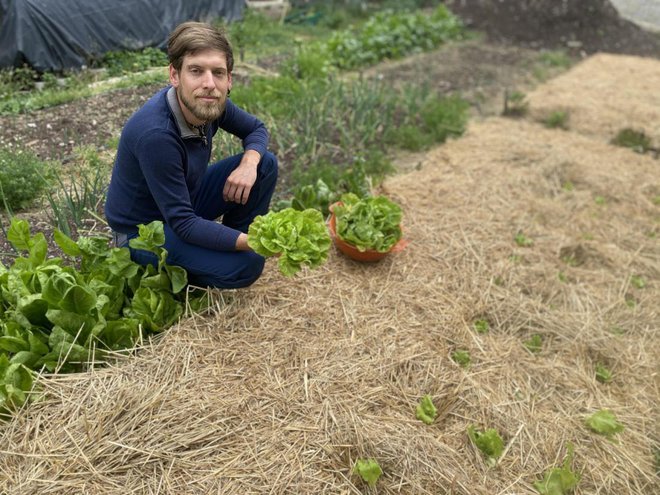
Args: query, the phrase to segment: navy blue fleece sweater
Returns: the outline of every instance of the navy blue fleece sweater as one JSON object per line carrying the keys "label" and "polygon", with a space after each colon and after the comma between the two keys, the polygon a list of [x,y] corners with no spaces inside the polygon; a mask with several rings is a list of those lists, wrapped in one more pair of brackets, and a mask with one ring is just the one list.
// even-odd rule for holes
{"label": "navy blue fleece sweater", "polygon": [[173,88],[169,87],[160,91],[155,95],[129,119],[122,132],[105,205],[105,212],[109,225],[114,231],[127,234],[136,233],[138,224],[146,224],[154,220],[164,221],[183,241],[215,250],[233,250],[240,232],[211,220],[207,220],[196,215],[192,206],[211,157],[212,139],[219,128],[242,139],[244,150],[252,149],[264,156],[268,141],[268,134],[264,125],[259,119],[239,108],[228,99],[225,111],[221,117],[207,126],[206,144],[196,130],[191,129],[185,122]]}

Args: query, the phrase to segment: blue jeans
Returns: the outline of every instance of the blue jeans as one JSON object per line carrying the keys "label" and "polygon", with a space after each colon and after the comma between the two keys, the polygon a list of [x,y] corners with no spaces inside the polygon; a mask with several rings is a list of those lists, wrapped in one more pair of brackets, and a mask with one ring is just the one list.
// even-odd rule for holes
{"label": "blue jeans", "polygon": [[[222,190],[229,175],[240,163],[243,154],[233,156],[209,166],[203,179],[201,189],[192,205],[196,214],[208,220],[214,220],[222,216],[222,224],[245,233],[256,216],[266,214],[274,191],[277,177],[277,158],[268,151],[262,158],[258,168],[257,179],[250,192],[249,199],[245,205],[223,201]],[[251,251],[217,251],[190,244],[181,239],[165,224],[165,243],[163,247],[168,251],[167,263],[183,267],[187,271],[189,284],[202,287],[233,288],[247,287],[256,281],[262,273],[265,261],[263,257]],[[143,265],[150,264],[157,266],[158,261],[154,254],[146,251],[130,248],[132,261]],[[134,233],[130,238],[138,236]]]}

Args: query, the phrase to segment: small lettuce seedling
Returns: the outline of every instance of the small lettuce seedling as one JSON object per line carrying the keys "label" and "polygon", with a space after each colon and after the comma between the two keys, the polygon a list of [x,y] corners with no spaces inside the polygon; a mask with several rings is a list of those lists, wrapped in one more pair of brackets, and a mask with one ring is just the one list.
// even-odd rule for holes
{"label": "small lettuce seedling", "polygon": [[587,427],[594,432],[605,436],[609,439],[613,439],[614,435],[624,430],[624,426],[620,423],[618,421],[615,415],[609,409],[602,409],[588,417],[585,421]]}
{"label": "small lettuce seedling", "polygon": [[532,353],[539,353],[542,349],[542,339],[541,335],[537,334],[533,334],[529,339],[523,342],[524,346]]}
{"label": "small lettuce seedling", "polygon": [[601,383],[609,383],[612,379],[612,372],[601,363],[596,363],[595,375],[597,380]]}
{"label": "small lettuce seedling", "polygon": [[427,394],[422,398],[417,406],[416,411],[416,418],[420,420],[429,425],[433,423],[437,415],[437,408],[434,406],[433,401],[431,396]]}
{"label": "small lettuce seedling", "polygon": [[538,491],[540,495],[568,495],[572,493],[577,486],[580,478],[579,474],[572,471],[570,466],[572,462],[574,454],[573,444],[568,444],[568,453],[564,460],[561,468],[555,467],[546,472],[543,479],[534,483],[534,488]]}
{"label": "small lettuce seedling", "polygon": [[383,473],[381,468],[377,461],[371,458],[369,459],[357,459],[353,472],[358,475],[371,487],[373,487]]}
{"label": "small lettuce seedling", "polygon": [[477,333],[483,334],[487,334],[489,332],[490,326],[488,320],[484,319],[478,319],[473,322],[473,327]]}
{"label": "small lettuce seedling", "polygon": [[467,368],[471,363],[471,357],[469,351],[465,350],[456,350],[451,355],[452,360],[457,363],[460,367]]}
{"label": "small lettuce seedling", "polygon": [[468,436],[472,442],[482,453],[486,458],[486,463],[492,467],[496,465],[498,459],[502,454],[504,450],[504,443],[497,430],[492,428],[484,431],[477,430],[474,426],[470,425],[467,430]]}

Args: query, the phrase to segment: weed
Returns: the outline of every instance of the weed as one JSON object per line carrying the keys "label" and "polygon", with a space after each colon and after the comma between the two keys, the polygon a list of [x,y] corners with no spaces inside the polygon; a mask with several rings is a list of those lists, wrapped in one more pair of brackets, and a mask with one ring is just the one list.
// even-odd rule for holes
{"label": "weed", "polygon": [[50,168],[48,164],[42,161],[33,153],[26,149],[12,150],[5,148],[0,148],[0,207],[9,212],[27,207],[47,188],[47,182],[43,178],[50,179]]}
{"label": "weed", "polygon": [[606,198],[604,196],[600,195],[596,195],[594,198],[594,201],[597,205],[602,206],[606,204],[607,202]]}
{"label": "weed", "polygon": [[542,51],[539,56],[539,62],[549,67],[553,67],[562,68],[566,69],[570,67],[572,63],[570,58],[565,51],[559,50],[555,50],[553,51]]}
{"label": "weed", "polygon": [[506,90],[504,96],[504,106],[502,115],[512,117],[520,117],[526,115],[529,109],[529,105],[525,93],[518,91],[512,91]]}
{"label": "weed", "polygon": [[531,247],[534,243],[534,241],[523,234],[522,232],[519,232],[515,235],[514,240],[517,245],[521,247]]}
{"label": "weed", "polygon": [[547,116],[544,121],[544,125],[549,128],[555,128],[564,129],[564,130],[568,129],[568,123],[569,113],[566,111],[557,110],[559,111],[554,111]]}
{"label": "weed", "polygon": [[569,192],[573,191],[575,188],[575,187],[572,181],[568,180],[567,180],[563,182],[561,187],[564,191]]}
{"label": "weed", "polygon": [[612,139],[611,143],[618,146],[629,148],[639,153],[644,153],[651,149],[651,140],[644,132],[630,128],[624,128],[618,132],[618,134]]}

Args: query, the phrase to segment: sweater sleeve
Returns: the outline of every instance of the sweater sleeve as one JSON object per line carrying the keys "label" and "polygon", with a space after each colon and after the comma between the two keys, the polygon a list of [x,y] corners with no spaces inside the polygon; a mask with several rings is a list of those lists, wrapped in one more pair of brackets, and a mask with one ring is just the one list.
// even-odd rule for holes
{"label": "sweater sleeve", "polygon": [[180,141],[173,134],[160,130],[143,135],[137,147],[138,153],[137,158],[148,187],[165,222],[183,241],[214,250],[227,251],[234,250],[240,231],[201,217],[194,212],[185,176],[186,154]]}

